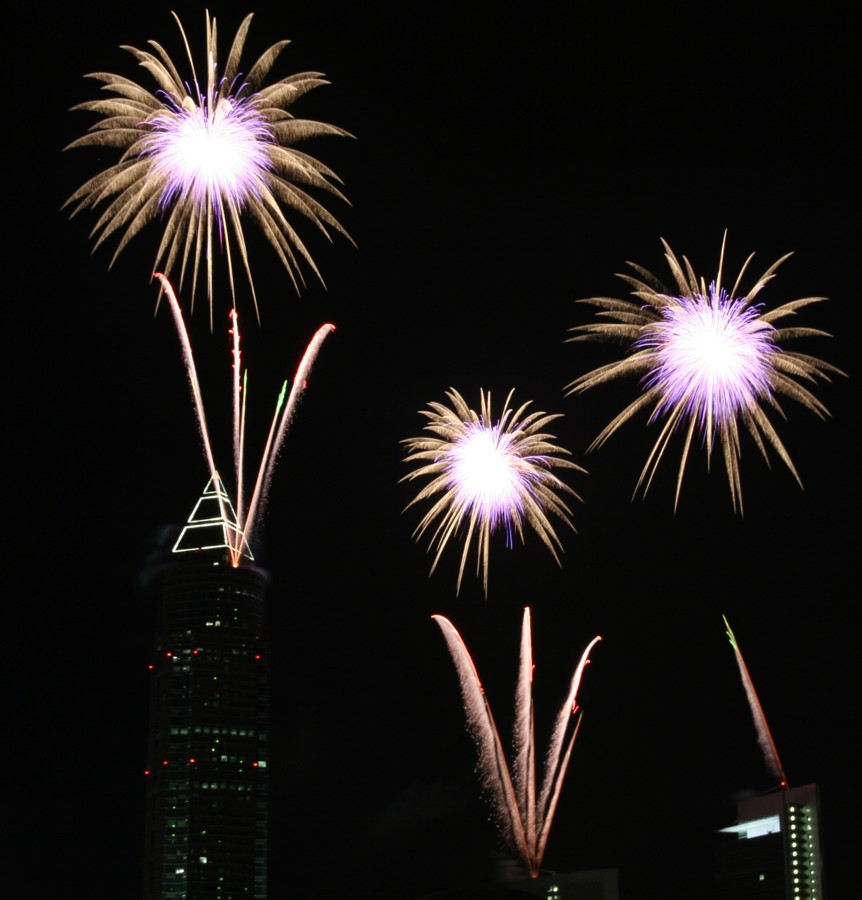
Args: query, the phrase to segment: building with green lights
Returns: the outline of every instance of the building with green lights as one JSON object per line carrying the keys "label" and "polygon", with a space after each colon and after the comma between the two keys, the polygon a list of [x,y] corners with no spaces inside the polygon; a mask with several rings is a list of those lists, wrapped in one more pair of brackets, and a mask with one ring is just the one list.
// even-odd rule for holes
{"label": "building with green lights", "polygon": [[269,677],[269,645],[265,636],[264,603],[267,575],[255,565],[245,545],[239,565],[232,565],[229,547],[238,547],[235,514],[221,486],[210,483],[157,578],[159,618],[151,666],[150,717],[146,788],[146,824],[143,897],[147,900],[266,898],[267,892]]}
{"label": "building with green lights", "polygon": [[738,823],[718,831],[715,847],[716,869],[715,900],[825,900],[819,792],[816,785],[811,784],[742,800],[737,805]]}

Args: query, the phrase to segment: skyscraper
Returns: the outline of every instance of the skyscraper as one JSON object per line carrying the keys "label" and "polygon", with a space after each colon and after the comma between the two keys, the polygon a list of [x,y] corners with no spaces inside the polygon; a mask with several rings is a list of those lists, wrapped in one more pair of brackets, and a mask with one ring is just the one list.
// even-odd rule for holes
{"label": "skyscraper", "polygon": [[149,900],[191,900],[195,898],[265,898],[267,889],[269,678],[269,646],[265,636],[264,599],[268,575],[255,565],[247,546],[243,545],[240,565],[232,566],[230,548],[239,547],[235,513],[220,482],[213,480],[208,485],[156,579],[160,609],[151,667],[150,716],[146,800],[146,825],[143,897]]}

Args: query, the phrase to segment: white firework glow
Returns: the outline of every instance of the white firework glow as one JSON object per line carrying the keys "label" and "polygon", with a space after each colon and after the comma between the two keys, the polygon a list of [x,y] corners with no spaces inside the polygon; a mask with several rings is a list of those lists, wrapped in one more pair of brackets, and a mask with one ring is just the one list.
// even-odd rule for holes
{"label": "white firework glow", "polygon": [[759,308],[747,306],[745,299],[730,300],[725,291],[718,292],[713,281],[706,296],[697,293],[693,298],[681,297],[677,305],[665,307],[662,312],[663,318],[636,341],[635,348],[652,348],[657,366],[647,375],[646,384],[659,387],[661,396],[653,416],[657,417],[682,403],[688,414],[696,417],[701,428],[711,432],[713,422],[723,423],[731,420],[743,411],[754,408],[761,398],[770,394],[769,379],[775,347],[772,341],[774,328],[761,319]]}
{"label": "white firework glow", "polygon": [[242,208],[249,196],[259,197],[265,179],[272,168],[266,145],[273,140],[265,120],[247,100],[223,100],[212,112],[190,103],[170,113],[160,113],[151,120],[152,132],[143,138],[143,153],[152,157],[152,175],[164,183],[161,203],[166,206],[178,199],[188,197],[202,209],[211,198],[216,211],[222,206]]}

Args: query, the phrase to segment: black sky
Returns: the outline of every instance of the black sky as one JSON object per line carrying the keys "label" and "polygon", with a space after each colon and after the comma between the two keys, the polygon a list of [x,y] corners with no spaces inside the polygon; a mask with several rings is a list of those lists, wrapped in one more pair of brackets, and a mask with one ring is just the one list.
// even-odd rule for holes
{"label": "black sky", "polygon": [[[251,242],[263,324],[246,301],[240,311],[250,378],[250,441],[260,446],[277,392],[319,324],[334,322],[276,475],[260,556],[273,577],[270,605],[274,655],[273,896],[302,898],[365,891],[404,897],[490,878],[497,846],[494,825],[479,793],[454,670],[431,614],[451,617],[472,651],[501,728],[509,729],[522,606],[533,607],[539,732],[544,739],[582,648],[601,633],[581,694],[585,716],[545,860],[553,870],[617,866],[624,898],[709,897],[711,832],[731,819],[733,793],[770,786],[720,615],[736,630],[792,785],[817,781],[823,790],[830,886],[839,898],[853,871],[856,750],[850,735],[858,699],[857,440],[852,427],[856,377],[850,342],[858,324],[859,54],[849,15],[822,4],[775,16],[749,6],[575,8],[504,2],[483,16],[454,4],[319,4],[258,7],[245,62],[280,38],[291,38],[275,74],[322,70],[333,83],[303,98],[299,114],[341,125],[357,139],[321,141],[308,149],[341,174],[352,206],[331,205],[357,242],[327,245],[304,229],[328,288],[310,282],[299,299],[260,238]],[[10,481],[12,711],[7,724],[15,758],[8,780],[26,788],[10,807],[13,828],[23,837],[16,896],[55,896],[71,882],[104,899],[138,896],[149,655],[154,613],[138,572],[163,528],[184,521],[208,479],[173,327],[149,280],[159,227],[145,229],[108,272],[113,245],[90,255],[92,214],[68,220],[62,201],[113,156],[91,150],[60,151],[93,120],[68,108],[96,95],[84,73],[103,69],[145,79],[119,45],[158,40],[179,57],[181,46],[169,9],[98,4],[45,16],[25,11],[12,40],[17,109],[6,101],[12,158],[6,268]],[[672,465],[644,500],[630,496],[654,437],[639,419],[591,455],[585,447],[637,389],[622,383],[576,398],[563,396],[566,383],[620,351],[565,342],[568,328],[591,320],[578,298],[626,293],[616,274],[630,259],[665,277],[661,237],[710,280],[726,228],[731,270],[756,250],[752,274],[793,250],[761,298],[769,306],[814,294],[830,300],[804,311],[805,323],[834,334],[804,346],[850,374],[816,390],[834,417],[824,422],[788,401],[779,430],[806,486],[801,491],[778,459],[768,469],[749,441],[743,447],[744,518],[733,515],[724,473],[696,458],[674,515]],[[580,495],[560,570],[538,542],[493,552],[489,600],[471,577],[455,597],[456,554],[429,579],[430,557],[410,539],[418,518],[398,441],[419,434],[422,408],[451,386],[477,404],[480,387],[563,415],[555,434],[590,474],[568,479]],[[227,297],[221,290],[212,334],[201,303],[191,319],[211,427],[223,459],[229,454]],[[176,4],[195,51],[203,43],[203,8]],[[246,9],[214,6],[224,49]]]}

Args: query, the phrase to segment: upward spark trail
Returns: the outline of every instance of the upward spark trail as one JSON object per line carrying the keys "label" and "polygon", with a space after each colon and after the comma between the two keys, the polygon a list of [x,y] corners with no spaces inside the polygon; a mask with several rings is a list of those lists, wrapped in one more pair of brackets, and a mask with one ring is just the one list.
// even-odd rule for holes
{"label": "upward spark trail", "polygon": [[581,718],[577,702],[578,689],[592,649],[602,638],[598,635],[588,644],[574,673],[567,697],[558,715],[547,757],[542,787],[537,800],[536,791],[535,750],[532,684],[533,665],[530,610],[524,609],[514,732],[515,741],[514,778],[510,771],[491,709],[472,659],[459,633],[448,619],[440,615],[431,616],[440,627],[458,673],[468,726],[476,742],[483,787],[491,794],[508,843],[517,853],[533,878],[538,877],[550,830]]}
{"label": "upward spark trail", "polygon": [[[286,404],[283,408],[274,442],[268,442],[260,464],[256,486],[248,512],[246,535],[249,540],[259,520],[261,504],[265,502],[279,453],[294,417],[299,401],[307,388],[308,378],[323,342],[327,336],[335,330],[335,326],[328,323],[319,328],[308,345],[299,364]],[[282,406],[287,383],[286,381],[280,394],[273,423],[278,419],[278,411]]]}
{"label": "upward spark trail", "polygon": [[722,616],[730,644],[733,648],[745,691],[747,696],[758,738],[758,742],[766,765],[769,771],[778,782],[781,788],[786,789],[789,785],[779,757],[777,749],[751,678],[734,635],[725,616]]}

